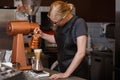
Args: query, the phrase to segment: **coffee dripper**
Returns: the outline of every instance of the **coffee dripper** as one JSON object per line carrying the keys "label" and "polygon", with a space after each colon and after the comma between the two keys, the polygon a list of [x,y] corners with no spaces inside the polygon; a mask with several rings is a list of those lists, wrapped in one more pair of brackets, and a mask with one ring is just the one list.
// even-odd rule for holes
{"label": "coffee dripper", "polygon": [[40,58],[42,54],[42,49],[34,49],[34,53],[35,55],[36,56],[32,57],[32,62],[31,60],[32,64],[32,68],[34,72],[38,73],[43,71],[43,66],[42,66]]}

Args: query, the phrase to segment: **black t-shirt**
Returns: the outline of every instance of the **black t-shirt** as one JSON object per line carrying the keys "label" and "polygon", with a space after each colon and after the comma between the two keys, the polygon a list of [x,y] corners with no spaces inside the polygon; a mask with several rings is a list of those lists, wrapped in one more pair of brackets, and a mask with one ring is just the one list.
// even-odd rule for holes
{"label": "black t-shirt", "polygon": [[[57,54],[58,56],[59,68],[61,72],[65,72],[67,68],[68,68],[74,57],[77,50],[77,43],[76,45],[77,41],[76,42],[77,38],[78,37],[83,35],[87,35],[87,26],[84,20],[85,19],[79,18],[76,16],[72,16],[74,17],[70,19],[65,25],[61,27],[61,25],[59,28],[59,25],[56,29],[55,34],[55,39],[58,46],[58,54]],[[84,65],[83,62],[82,60],[82,62],[78,68],[74,71],[73,75],[82,75],[79,73],[86,74],[87,74],[86,71],[87,70]],[[84,69],[81,69],[82,68]]]}
{"label": "black t-shirt", "polygon": [[[87,31],[88,33],[87,25],[84,19],[80,18],[78,18],[73,26],[73,30],[72,31],[73,35],[73,39],[76,44],[77,38],[78,37],[82,35],[87,35],[88,34]],[[68,24],[69,24],[69,23],[68,22]]]}
{"label": "black t-shirt", "polygon": [[[81,36],[81,35],[87,35],[88,33],[87,25],[85,21],[83,18],[79,18],[77,16],[73,16],[74,17],[69,20],[68,22],[62,27],[63,32],[66,31],[66,29],[70,28],[71,26],[73,30],[72,30],[72,36],[75,44],[77,40],[77,37]],[[75,17],[77,17],[77,20],[74,20],[75,19]],[[60,27],[59,29],[61,29]],[[73,24],[73,23],[75,23]],[[75,21],[75,22],[74,22]],[[59,26],[58,26],[59,27]]]}
{"label": "black t-shirt", "polygon": [[55,38],[58,48],[57,46],[58,50],[58,54],[59,54],[58,58],[60,61],[64,61],[70,59],[72,59],[74,56],[77,50],[77,37],[81,36],[82,35],[87,35],[87,27],[86,22],[81,18],[76,17],[78,16],[74,16],[63,26],[58,26],[56,29],[55,34]]}

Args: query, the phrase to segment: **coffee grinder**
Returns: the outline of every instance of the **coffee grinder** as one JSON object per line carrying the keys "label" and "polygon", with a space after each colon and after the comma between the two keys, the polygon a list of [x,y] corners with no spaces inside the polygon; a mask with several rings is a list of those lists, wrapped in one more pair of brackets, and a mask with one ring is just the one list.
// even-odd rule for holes
{"label": "coffee grinder", "polygon": [[39,27],[39,24],[35,22],[35,18],[36,20],[35,16],[37,11],[38,11],[40,4],[41,0],[22,0],[23,4],[23,5],[25,8],[25,10],[28,15],[28,17],[29,21],[12,21],[8,22],[7,32],[9,35],[13,35],[13,42],[12,53],[11,62],[14,63],[20,63],[20,69],[22,70],[27,69],[31,69],[31,66],[28,66],[27,64],[25,52],[24,41],[23,35],[26,35],[30,33],[33,33],[33,30],[37,27]]}

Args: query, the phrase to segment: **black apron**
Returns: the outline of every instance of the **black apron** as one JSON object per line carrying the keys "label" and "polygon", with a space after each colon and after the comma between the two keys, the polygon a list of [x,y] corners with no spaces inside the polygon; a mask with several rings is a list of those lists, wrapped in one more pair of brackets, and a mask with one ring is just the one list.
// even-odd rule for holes
{"label": "black apron", "polygon": [[[57,27],[55,34],[55,39],[57,44],[58,50],[58,60],[60,72],[65,72],[67,68],[68,68],[74,57],[76,52],[77,52],[77,47],[76,43],[74,43],[73,37],[72,33],[73,35],[72,29],[73,31],[73,26],[76,27],[74,25],[76,21],[78,18],[77,16],[74,16],[72,19],[63,26],[61,27]],[[80,74],[81,73],[77,73],[80,72],[82,71],[78,68],[82,67],[80,65],[73,73],[72,75],[79,76]],[[83,63],[79,64],[82,65],[82,64]]]}

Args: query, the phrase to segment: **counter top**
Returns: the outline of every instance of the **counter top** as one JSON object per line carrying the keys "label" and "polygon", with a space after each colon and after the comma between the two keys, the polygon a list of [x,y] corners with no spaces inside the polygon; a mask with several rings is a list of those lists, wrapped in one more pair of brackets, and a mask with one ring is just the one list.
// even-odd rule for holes
{"label": "counter top", "polygon": [[[15,72],[12,72],[11,75],[9,71],[8,73],[3,75],[2,73],[0,76],[0,80],[4,80],[2,79],[7,80],[52,80],[50,79],[49,79],[49,75],[51,75],[59,72],[45,68],[44,69],[44,73],[42,72],[38,73],[38,74],[34,72],[31,70],[23,70],[25,71],[16,70],[12,68],[9,69],[11,69]],[[71,77],[63,79],[56,79],[59,80],[87,80],[79,77],[71,76]],[[8,67],[5,68],[8,70]]]}
{"label": "counter top", "polygon": [[[50,80],[48,76],[47,77],[43,77],[35,78],[35,75],[34,77],[30,75],[27,75],[26,79],[29,80]],[[79,77],[71,76],[71,77],[63,79],[57,79],[60,80],[87,80]],[[44,69],[45,71],[50,73],[50,75],[57,73],[59,72],[48,69],[44,68],[46,69]]]}

